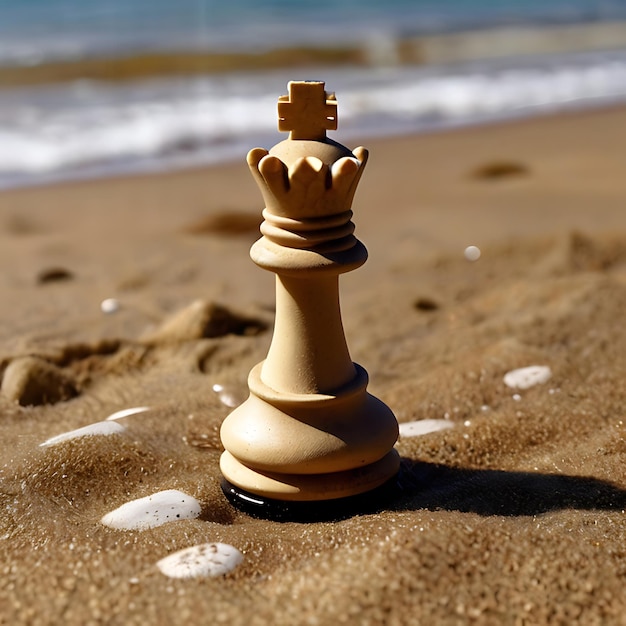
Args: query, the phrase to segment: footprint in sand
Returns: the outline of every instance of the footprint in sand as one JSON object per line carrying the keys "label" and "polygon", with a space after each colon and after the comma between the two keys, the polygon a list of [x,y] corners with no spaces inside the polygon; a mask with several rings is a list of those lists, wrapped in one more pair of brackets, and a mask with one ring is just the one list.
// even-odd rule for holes
{"label": "footprint in sand", "polygon": [[68,269],[61,267],[51,267],[41,270],[37,275],[36,280],[37,284],[45,284],[63,282],[71,281],[74,277],[73,273]]}
{"label": "footprint in sand", "polygon": [[250,235],[259,236],[259,230],[262,220],[261,216],[259,212],[254,213],[238,211],[223,211],[213,214],[207,215],[190,224],[183,229],[185,233],[195,235],[215,235],[228,236],[232,237]]}
{"label": "footprint in sand", "polygon": [[530,169],[524,164],[516,161],[504,160],[496,160],[482,164],[471,171],[470,176],[475,179],[486,181],[494,181],[527,176],[530,174]]}
{"label": "footprint in sand", "polygon": [[5,397],[24,406],[35,406],[55,403],[68,400],[78,395],[78,390],[75,382],[72,377],[59,367],[41,358],[33,356],[17,358],[10,362],[4,373],[0,390]]}

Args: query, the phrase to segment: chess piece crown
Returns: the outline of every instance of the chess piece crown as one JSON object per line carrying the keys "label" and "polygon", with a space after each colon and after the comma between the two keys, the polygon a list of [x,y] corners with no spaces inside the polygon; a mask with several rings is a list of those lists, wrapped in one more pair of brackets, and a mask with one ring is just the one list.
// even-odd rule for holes
{"label": "chess piece crown", "polygon": [[271,242],[288,248],[312,250],[316,252],[336,252],[356,246],[351,207],[354,195],[368,157],[367,149],[357,148],[353,153],[340,144],[326,137],[326,131],[337,127],[336,99],[333,94],[326,94],[323,82],[290,82],[289,95],[281,97],[278,104],[279,130],[291,132],[289,138],[270,149],[254,148],[248,155],[248,163],[265,201],[261,233]]}

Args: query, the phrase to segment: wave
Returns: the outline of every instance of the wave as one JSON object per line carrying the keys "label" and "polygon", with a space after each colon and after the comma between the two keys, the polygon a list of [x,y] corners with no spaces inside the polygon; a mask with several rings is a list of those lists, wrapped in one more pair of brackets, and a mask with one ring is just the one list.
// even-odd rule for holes
{"label": "wave", "polygon": [[337,91],[340,103],[340,140],[384,134],[424,131],[453,125],[468,124],[567,107],[626,101],[626,50],[603,53],[563,55],[529,59],[513,59],[440,66],[321,70],[311,76],[293,76],[293,72],[279,71],[141,81],[124,84],[77,81],[68,86],[25,88],[0,92],[0,186],[5,187],[70,178],[203,164],[243,157],[247,149],[259,144],[268,147],[281,138],[275,129],[277,95],[285,91],[288,78],[325,78],[327,89]]}

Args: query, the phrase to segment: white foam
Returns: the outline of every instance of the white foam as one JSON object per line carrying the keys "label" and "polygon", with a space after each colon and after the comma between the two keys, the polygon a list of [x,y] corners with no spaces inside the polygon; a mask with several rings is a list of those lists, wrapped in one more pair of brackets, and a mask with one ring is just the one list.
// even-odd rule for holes
{"label": "white foam", "polygon": [[125,430],[124,426],[118,424],[105,421],[101,421],[70,431],[61,434],[51,438],[40,444],[41,448],[54,445],[70,440],[90,436],[119,434]]}
{"label": "white foam", "polygon": [[[123,171],[146,171],[240,158],[252,144],[270,146],[280,137],[275,130],[276,95],[285,89],[285,75],[266,73],[140,81],[118,85],[84,81],[64,87],[17,88],[0,92],[0,187],[36,181],[55,180],[64,176],[85,177]],[[587,103],[608,102],[626,99],[626,52],[569,55],[437,67],[407,67],[386,71],[329,69],[325,74],[329,90],[340,89],[341,140],[365,134],[394,134],[509,117]]]}
{"label": "white foam", "polygon": [[410,422],[400,423],[399,426],[399,435],[402,437],[412,437],[419,436],[438,431],[452,428],[454,427],[454,423],[448,420],[442,419],[425,419]]}
{"label": "white foam", "polygon": [[116,420],[136,414],[148,411],[150,410],[150,407],[141,406],[143,407],[136,407],[120,410],[110,415],[106,418],[106,421],[112,421]]}
{"label": "white foam", "polygon": [[224,575],[231,571],[243,562],[243,555],[238,549],[230,545],[222,543],[208,543],[193,546],[176,552],[158,561],[157,566],[162,573],[168,577],[177,578],[215,577]]}
{"label": "white foam", "polygon": [[177,490],[165,490],[146,497],[131,501],[110,512],[101,519],[102,524],[111,528],[122,530],[143,530],[159,526],[169,522],[186,519],[192,519],[198,517],[201,512],[200,504],[195,498]]}
{"label": "white foam", "polygon": [[514,389],[527,389],[538,384],[542,384],[546,382],[551,378],[552,374],[550,367],[546,366],[535,365],[513,370],[506,373],[503,378],[505,385]]}

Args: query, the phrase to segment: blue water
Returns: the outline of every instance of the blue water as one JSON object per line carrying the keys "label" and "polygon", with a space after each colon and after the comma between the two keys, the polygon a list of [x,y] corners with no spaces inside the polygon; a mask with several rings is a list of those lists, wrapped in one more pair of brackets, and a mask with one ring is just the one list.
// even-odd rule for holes
{"label": "blue water", "polygon": [[262,48],[299,43],[335,42],[339,40],[355,40],[380,34],[395,35],[434,33],[506,25],[587,22],[626,19],[626,2],[620,0],[277,0],[0,0],[0,61],[34,63],[55,57],[73,57],[97,54],[108,54],[149,49],[227,49]]}
{"label": "blue water", "polygon": [[151,78],[124,83],[84,80],[26,88],[0,85],[0,188],[124,172],[150,171],[243,158],[247,150],[256,145],[269,147],[280,138],[276,131],[276,101],[290,79],[324,79],[329,90],[336,91],[339,102],[339,132],[333,137],[350,144],[352,138],[415,132],[535,114],[540,112],[626,101],[626,48],[547,54],[495,56],[490,59],[458,59],[454,62],[404,67],[385,57],[386,46],[404,36],[454,32],[515,26],[532,27],[559,24],[589,24],[626,20],[626,0],[316,0],[77,0],[0,0],[0,65],[38,65],[54,59],[77,59],[93,56],[131,55],[140,51],[206,50],[211,51],[252,51],[302,44],[328,45],[342,41],[364,43],[383,57],[374,67],[327,67],[311,70],[238,71],[229,74]]}

